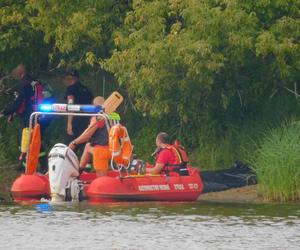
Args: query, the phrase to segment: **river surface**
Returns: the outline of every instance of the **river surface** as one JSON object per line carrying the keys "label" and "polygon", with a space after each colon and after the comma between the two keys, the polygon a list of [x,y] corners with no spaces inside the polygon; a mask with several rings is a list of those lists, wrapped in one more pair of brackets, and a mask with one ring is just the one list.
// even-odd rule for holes
{"label": "river surface", "polygon": [[95,205],[90,205],[86,203],[51,205],[22,205],[4,204],[0,205],[0,249],[73,249],[134,249],[138,250],[147,249],[151,250],[166,249],[240,249],[300,249],[300,204],[280,205],[219,204],[195,202],[196,203],[122,203]]}

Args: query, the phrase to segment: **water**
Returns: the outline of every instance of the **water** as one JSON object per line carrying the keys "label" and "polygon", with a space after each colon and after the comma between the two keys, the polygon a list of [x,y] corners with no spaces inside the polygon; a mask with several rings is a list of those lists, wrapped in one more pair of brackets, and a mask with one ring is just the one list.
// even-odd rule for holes
{"label": "water", "polygon": [[86,203],[57,205],[49,207],[31,205],[25,206],[8,204],[0,206],[0,249],[79,249],[134,249],[138,250],[179,249],[262,249],[300,249],[300,208],[299,204],[285,205],[212,204],[195,202],[196,203],[122,203],[95,205],[90,205]]}

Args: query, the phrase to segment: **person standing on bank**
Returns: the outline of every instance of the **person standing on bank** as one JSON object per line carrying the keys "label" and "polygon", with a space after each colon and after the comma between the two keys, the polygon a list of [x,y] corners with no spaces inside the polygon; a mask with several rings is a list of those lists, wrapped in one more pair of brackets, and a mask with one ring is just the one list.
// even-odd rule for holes
{"label": "person standing on bank", "polygon": [[[14,98],[13,102],[8,105],[3,112],[3,115],[7,117],[7,120],[10,124],[14,118],[17,117],[19,118],[19,123],[18,142],[19,150],[21,150],[22,133],[23,129],[29,127],[29,118],[33,111],[33,101],[35,93],[33,86],[32,88],[32,83],[34,80],[27,70],[25,64],[20,64],[15,68],[14,68],[11,74],[14,79],[18,80],[18,83],[14,90]],[[24,156],[21,154],[19,158],[20,163],[16,170],[20,171],[25,171],[24,162]]]}
{"label": "person standing on bank", "polygon": [[[80,104],[82,105],[87,104],[91,104],[93,100],[93,96],[90,90],[80,82],[79,75],[78,71],[74,70],[75,71],[70,72],[66,75],[65,82],[67,86],[66,92],[64,97],[68,104]],[[67,134],[65,140],[65,144],[67,145],[80,135],[85,130],[89,123],[89,117],[78,117],[68,116],[67,121]]]}
{"label": "person standing on bank", "polygon": [[12,72],[12,77],[20,81],[14,90],[14,101],[9,105],[6,108],[3,112],[4,115],[8,117],[8,122],[11,122],[16,115],[20,118],[20,127],[19,144],[21,140],[21,136],[23,128],[28,127],[29,122],[29,118],[33,110],[32,103],[32,99],[34,95],[34,91],[31,85],[33,79],[27,72],[25,65],[19,64]]}

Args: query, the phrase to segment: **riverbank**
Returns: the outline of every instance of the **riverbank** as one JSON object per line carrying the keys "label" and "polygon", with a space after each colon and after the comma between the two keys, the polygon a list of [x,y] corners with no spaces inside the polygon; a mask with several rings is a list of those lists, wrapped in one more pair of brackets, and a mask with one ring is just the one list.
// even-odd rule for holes
{"label": "riverbank", "polygon": [[257,189],[257,185],[250,185],[252,186],[247,186],[239,188],[234,188],[229,190],[217,192],[212,192],[201,195],[198,200],[201,201],[213,202],[238,203],[260,203],[264,202],[263,198],[258,194]]}

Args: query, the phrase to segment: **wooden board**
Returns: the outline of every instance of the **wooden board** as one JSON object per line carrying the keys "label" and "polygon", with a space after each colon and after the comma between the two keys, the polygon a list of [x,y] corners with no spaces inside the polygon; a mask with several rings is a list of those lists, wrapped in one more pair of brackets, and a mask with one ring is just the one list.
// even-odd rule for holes
{"label": "wooden board", "polygon": [[104,111],[105,109],[105,113],[109,115],[110,114],[116,110],[120,105],[123,101],[123,96],[119,93],[116,91],[115,91],[107,98],[103,105]]}

